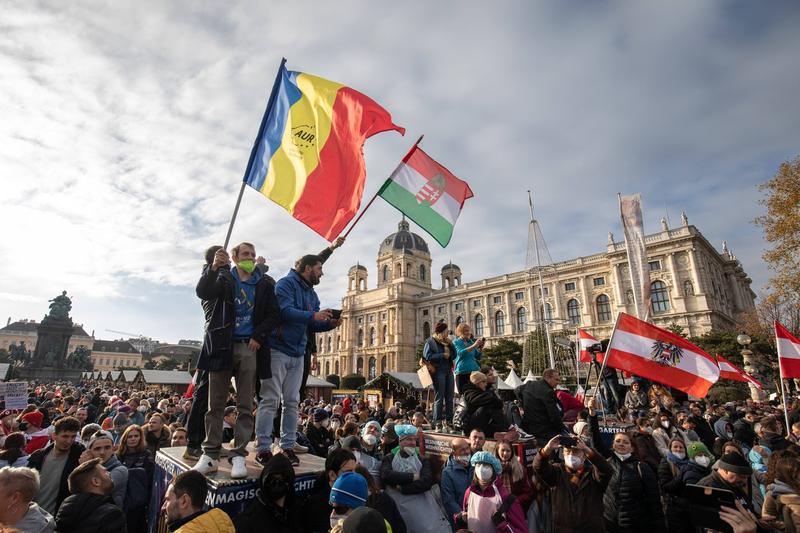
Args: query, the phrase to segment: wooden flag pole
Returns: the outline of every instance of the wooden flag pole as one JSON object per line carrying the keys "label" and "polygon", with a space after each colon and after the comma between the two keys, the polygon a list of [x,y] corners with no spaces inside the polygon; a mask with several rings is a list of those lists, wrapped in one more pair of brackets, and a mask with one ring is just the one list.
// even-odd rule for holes
{"label": "wooden flag pole", "polygon": [[786,426],[785,429],[788,436],[791,432],[791,427],[789,423],[788,410],[788,405],[784,380],[779,349],[780,341],[778,334],[777,327],[778,321],[776,321],[774,325],[776,344],[776,351],[778,351],[778,357],[779,375],[781,394],[784,407],[784,413]]}
{"label": "wooden flag pole", "polygon": [[262,137],[270,111],[273,107],[281,77],[285,67],[286,59],[282,58],[276,77],[275,82],[271,91],[268,101],[249,159],[242,183],[224,242],[223,250],[227,250],[233,228],[238,212],[245,187],[254,162],[259,142]]}
{"label": "wooden flag pole", "polygon": [[[377,190],[365,207],[359,214],[347,230],[342,237],[346,239],[348,236],[367,210],[372,204],[379,194],[386,182],[383,183],[381,187]],[[402,161],[405,161],[422,140],[424,136],[423,133],[418,139],[411,148]],[[391,179],[391,177],[387,179]]]}

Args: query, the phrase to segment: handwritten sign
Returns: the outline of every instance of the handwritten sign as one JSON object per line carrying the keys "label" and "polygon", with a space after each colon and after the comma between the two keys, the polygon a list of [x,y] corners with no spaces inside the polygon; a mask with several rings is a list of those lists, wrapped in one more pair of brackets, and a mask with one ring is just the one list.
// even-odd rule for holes
{"label": "handwritten sign", "polygon": [[19,410],[25,409],[28,403],[27,399],[28,395],[26,382],[0,382],[0,398],[4,399],[6,409]]}

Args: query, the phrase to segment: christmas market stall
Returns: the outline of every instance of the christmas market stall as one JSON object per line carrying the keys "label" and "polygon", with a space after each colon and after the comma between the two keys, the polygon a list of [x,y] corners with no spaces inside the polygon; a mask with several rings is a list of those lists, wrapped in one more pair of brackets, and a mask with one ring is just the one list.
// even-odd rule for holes
{"label": "christmas market stall", "polygon": [[424,389],[417,374],[410,372],[384,372],[358,389],[361,391],[368,391],[379,390],[383,392],[382,397],[384,407],[387,409],[394,403],[399,401],[408,409],[413,409],[418,403],[423,402],[430,403],[427,392],[432,391],[430,387]]}
{"label": "christmas market stall", "polygon": [[309,374],[306,386],[306,397],[310,397],[316,401],[323,399],[330,404],[331,398],[331,392],[335,387],[335,385],[318,377]]}

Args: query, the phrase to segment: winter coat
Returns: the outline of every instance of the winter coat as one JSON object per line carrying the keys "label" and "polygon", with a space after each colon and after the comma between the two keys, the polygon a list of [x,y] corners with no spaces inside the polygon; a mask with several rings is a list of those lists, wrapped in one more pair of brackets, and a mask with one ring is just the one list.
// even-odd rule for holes
{"label": "winter coat", "polygon": [[121,508],[114,504],[111,495],[100,495],[89,493],[79,493],[67,497],[60,506],[56,516],[56,528],[59,533],[126,533],[126,518]]}
{"label": "winter coat", "polygon": [[649,404],[647,393],[640,389],[637,393],[631,389],[627,391],[624,401],[624,406],[631,411],[638,410],[648,410]]}
{"label": "winter coat", "polygon": [[653,430],[652,436],[654,440],[661,457],[665,457],[670,450],[669,445],[670,440],[678,435],[677,429],[671,425],[666,430],[662,427],[658,427]]}
{"label": "winter coat", "polygon": [[558,400],[554,389],[543,379],[527,382],[516,390],[517,395],[521,400],[524,413],[522,429],[526,432],[535,436],[541,446],[545,444],[556,435],[562,433],[565,429],[563,422],[563,408]]}
{"label": "winter coat", "polygon": [[[528,524],[521,506],[515,499],[506,513],[504,521],[496,526],[497,532],[520,533],[527,533],[528,529]],[[473,483],[464,494],[462,508],[464,511],[468,511],[468,503],[471,494],[475,494],[481,497],[493,497],[498,492],[501,500],[504,503],[510,496],[509,492],[502,486],[491,484],[484,489]]]}
{"label": "winter coat", "polygon": [[455,357],[456,356],[453,343],[448,344],[448,348],[450,355],[449,359],[444,359],[445,349],[445,345],[441,343],[438,339],[431,337],[425,341],[423,348],[423,359],[433,364],[436,369],[436,372],[440,372],[444,373],[452,371]]}
{"label": "winter coat", "polygon": [[155,457],[158,450],[162,448],[169,447],[171,443],[171,434],[169,428],[164,424],[159,436],[157,436],[151,432],[146,430],[144,431],[145,435],[146,449],[148,450],[152,457]]}
{"label": "winter coat", "polygon": [[713,470],[710,474],[701,479],[696,483],[697,485],[729,490],[734,493],[735,496],[741,500],[746,508],[755,514],[751,499],[745,490],[738,486],[730,484],[720,477],[718,472]]}
{"label": "winter coat", "polygon": [[467,426],[471,427],[469,420],[478,408],[483,407],[491,409],[503,409],[503,402],[492,389],[482,390],[471,382],[465,384],[464,389],[461,394],[465,402],[468,415],[465,420],[467,421]]}
{"label": "winter coat", "polygon": [[709,423],[704,417],[693,415],[688,418],[695,424],[695,431],[701,440],[710,451],[714,444],[716,437],[714,431]]}
{"label": "winter coat", "polygon": [[127,468],[123,465],[115,455],[113,455],[102,465],[109,473],[113,481],[114,485],[112,492],[112,497],[115,504],[122,508],[124,507],[125,498],[127,489],[128,472]]}
{"label": "winter coat", "polygon": [[759,445],[768,447],[773,452],[784,450],[791,446],[793,444],[782,435],[773,433],[764,433],[764,437],[759,440]]}
{"label": "winter coat", "polygon": [[381,513],[385,520],[392,527],[392,533],[407,533],[405,522],[394,501],[389,495],[382,491],[368,495],[366,506],[376,510]]}
{"label": "winter coat", "polygon": [[327,428],[321,426],[317,427],[310,423],[306,429],[305,434],[312,446],[310,452],[319,457],[327,457],[328,450],[333,444],[333,436],[331,431]]}
{"label": "winter coat", "polygon": [[752,426],[745,418],[741,418],[733,424],[734,434],[734,440],[735,440],[743,444],[748,450],[752,448],[757,438]]}
{"label": "winter coat", "polygon": [[154,470],[154,462],[153,457],[149,450],[146,449],[141,452],[130,452],[123,457],[118,457],[121,463],[129,470],[133,468],[143,468],[147,474],[148,479],[152,481]]}
{"label": "winter coat", "polygon": [[[68,457],[62,471],[59,489],[56,501],[56,510],[69,495],[68,484],[68,478],[70,473],[78,466],[80,456],[85,450],[84,445],[75,442],[68,453]],[[52,443],[43,449],[38,450],[29,456],[28,463],[28,467],[36,470],[40,472],[46,456],[53,451],[54,445]]]}
{"label": "winter coat", "polygon": [[329,517],[331,513],[332,509],[329,503],[331,488],[328,478],[327,473],[322,473],[316,480],[314,487],[301,504],[301,510],[300,529],[304,533],[326,532],[330,527],[330,522]]}
{"label": "winter coat", "polygon": [[681,477],[684,485],[695,484],[699,484],[700,481],[711,473],[711,469],[708,467],[704,467],[692,461],[690,461],[680,467]]}
{"label": "winter coat", "polygon": [[[502,472],[495,481],[495,484],[501,485],[512,494],[516,497],[525,514],[526,513],[534,497],[534,492],[529,477],[527,469],[520,464],[517,458],[512,458],[513,463],[511,467],[503,466]],[[515,468],[519,468],[519,475],[516,481],[514,479]]]}
{"label": "winter coat", "polygon": [[550,501],[555,531],[567,533],[583,533],[604,532],[602,516],[604,495],[613,472],[609,462],[593,450],[575,485],[571,480],[574,474],[568,473],[562,463],[553,463],[549,456],[539,453],[535,454],[533,465],[534,472],[551,488]]}
{"label": "winter coat", "polygon": [[672,462],[667,458],[663,458],[659,465],[658,472],[659,485],[661,492],[667,526],[667,530],[671,533],[689,533],[693,531],[690,521],[690,509],[689,502],[683,497],[684,485],[680,469],[687,461]]}
{"label": "winter coat", "polygon": [[55,529],[55,520],[50,514],[35,503],[31,502],[25,515],[17,522],[12,526],[16,529],[25,533],[53,533]]}
{"label": "winter coat", "polygon": [[[269,461],[260,474],[259,486],[263,486],[265,480],[272,474],[280,474],[288,481],[289,491],[285,498],[283,507],[279,508],[262,493],[260,488],[256,492],[256,497],[236,519],[235,523],[237,533],[245,533],[266,531],[280,533],[295,533],[301,531],[299,508],[295,500],[294,486],[295,482],[294,470],[288,458],[281,454]],[[324,517],[327,522],[330,509]],[[324,530],[329,530],[329,521]],[[308,531],[317,531],[315,528]]]}
{"label": "winter coat", "polygon": [[170,523],[170,531],[173,533],[234,533],[235,531],[233,524],[227,513],[218,508],[214,508],[208,511],[202,511],[184,522],[178,527]]}
{"label": "winter coat", "polygon": [[472,482],[471,469],[459,463],[455,458],[451,456],[446,463],[442,471],[440,485],[441,494],[446,516],[452,522],[454,515],[461,511],[464,494]]}
{"label": "winter coat", "polygon": [[[213,371],[231,369],[233,364],[233,340],[235,320],[235,308],[234,293],[236,289],[236,281],[228,268],[223,267],[215,271],[206,265],[196,287],[196,294],[203,302],[206,318],[204,339],[196,367],[202,370]],[[256,286],[253,322],[253,331],[251,338],[259,342],[261,346],[256,355],[258,379],[271,379],[270,333],[278,324],[278,307],[273,285],[268,276],[262,275]]]}
{"label": "winter coat", "polygon": [[776,480],[773,484],[769,485],[762,510],[762,515],[768,515],[776,518],[775,525],[778,526],[783,525],[783,530],[789,533],[800,533],[800,496],[793,489],[783,482]]}
{"label": "winter coat", "polygon": [[653,436],[646,432],[637,432],[633,434],[633,438],[637,456],[639,460],[647,464],[651,468],[653,472],[657,472],[659,467],[662,457]]}
{"label": "winter coat", "polygon": [[313,317],[320,307],[319,299],[313,287],[294,270],[291,270],[275,284],[275,294],[279,311],[279,323],[272,333],[270,341],[275,349],[293,357],[301,357],[305,356],[308,332],[322,332],[332,329],[330,321],[316,321]]}

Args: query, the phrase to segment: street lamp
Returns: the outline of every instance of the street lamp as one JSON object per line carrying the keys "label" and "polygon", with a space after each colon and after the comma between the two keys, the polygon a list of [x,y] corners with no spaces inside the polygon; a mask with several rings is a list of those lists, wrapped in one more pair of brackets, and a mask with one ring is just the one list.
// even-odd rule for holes
{"label": "street lamp", "polygon": [[[743,360],[745,373],[754,377],[753,374],[756,374],[756,370],[753,359],[752,361],[753,352],[747,348],[752,343],[752,338],[743,332],[737,336],[736,341],[742,348],[741,353]],[[747,382],[750,390],[751,399],[755,401],[761,401],[763,393],[751,382]]]}

